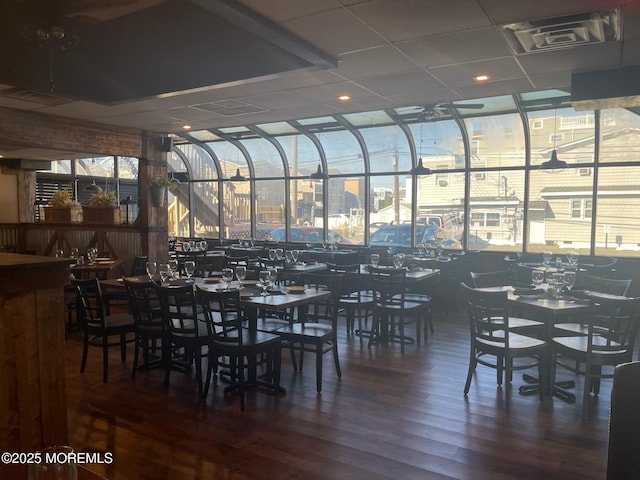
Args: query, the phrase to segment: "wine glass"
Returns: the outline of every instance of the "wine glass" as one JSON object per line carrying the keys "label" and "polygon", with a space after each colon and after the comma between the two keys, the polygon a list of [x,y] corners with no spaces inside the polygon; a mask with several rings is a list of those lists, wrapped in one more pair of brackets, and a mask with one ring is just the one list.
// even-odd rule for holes
{"label": "wine glass", "polygon": [[442,241],[438,241],[437,246],[436,244],[436,249],[438,257],[441,257],[443,254],[443,245]]}
{"label": "wine glass", "polygon": [[168,263],[171,271],[171,275],[170,279],[175,279],[179,278],[178,269],[178,263],[177,259],[170,259]]}
{"label": "wine glass", "polygon": [[567,253],[567,258],[568,262],[571,267],[576,267],[578,262],[579,255],[576,251],[571,251]]}
{"label": "wine glass", "polygon": [[327,249],[328,245],[328,244],[326,240],[323,240],[322,243],[322,247],[325,251]]}
{"label": "wine glass", "polygon": [[269,249],[268,253],[269,259],[269,260],[273,260],[272,261],[276,259],[276,249]]}
{"label": "wine glass", "polygon": [[272,268],[268,269],[270,276],[271,285],[274,286],[276,285],[277,279],[277,273],[278,273],[276,268]]}
{"label": "wine glass", "polygon": [[169,265],[170,264],[159,264],[158,268],[159,276],[160,274],[161,285],[166,285],[166,281],[171,275],[171,269]]}
{"label": "wine glass", "polygon": [[276,251],[276,258],[277,260],[281,260],[283,259],[284,251],[282,248],[277,248]]}
{"label": "wine glass", "polygon": [[574,271],[565,271],[564,274],[563,280],[567,290],[571,290],[575,284],[576,280],[576,272]]}
{"label": "wine glass", "polygon": [[235,273],[239,283],[239,290],[243,289],[243,281],[245,280],[246,276],[246,267],[244,266],[236,266],[235,269]]}
{"label": "wine glass", "polygon": [[192,283],[193,281],[191,278],[193,275],[195,271],[195,261],[185,261],[184,266],[184,270],[187,277],[186,283]]}
{"label": "wine glass", "polygon": [[260,285],[262,289],[262,291],[261,295],[263,296],[267,296],[267,291],[270,286],[271,281],[270,278],[270,272],[267,270],[260,270],[259,275]]}
{"label": "wine glass", "polygon": [[393,263],[395,268],[397,269],[402,267],[404,262],[404,254],[402,253],[397,253],[393,255]]}
{"label": "wine glass", "polygon": [[201,251],[206,251],[208,248],[208,242],[205,240],[204,240],[200,242],[200,247]]}
{"label": "wine glass", "polygon": [[373,267],[377,267],[379,262],[380,255],[376,253],[370,255],[370,260],[371,264]]}
{"label": "wine glass", "polygon": [[544,282],[544,278],[545,276],[544,271],[540,270],[532,270],[532,282],[535,287],[535,288],[539,288],[542,283]]}
{"label": "wine glass", "polygon": [[222,271],[222,279],[224,287],[224,291],[228,291],[229,284],[232,280],[234,275],[234,273],[233,269],[229,268],[223,268]]}
{"label": "wine glass", "polygon": [[189,252],[190,250],[190,246],[189,242],[185,242],[187,241],[183,242],[182,243],[182,248],[183,252]]}
{"label": "wine glass", "polygon": [[295,249],[294,249],[292,250],[291,251],[292,259],[294,263],[294,264],[298,264],[299,254],[299,250]]}
{"label": "wine glass", "polygon": [[543,261],[545,266],[549,267],[551,263],[553,256],[552,252],[548,251],[544,251],[543,254]]}
{"label": "wine glass", "polygon": [[145,264],[145,268],[147,273],[149,277],[149,280],[152,281],[157,268],[157,266],[156,262],[146,262]]}
{"label": "wine glass", "polygon": [[292,256],[292,252],[289,250],[288,249],[285,253],[285,262],[289,264],[291,264],[293,260]]}

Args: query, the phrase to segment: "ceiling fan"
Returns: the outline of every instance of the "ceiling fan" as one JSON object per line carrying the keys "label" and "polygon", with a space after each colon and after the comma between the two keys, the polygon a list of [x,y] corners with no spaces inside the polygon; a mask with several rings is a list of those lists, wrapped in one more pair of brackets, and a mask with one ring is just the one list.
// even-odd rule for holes
{"label": "ceiling fan", "polygon": [[418,116],[424,121],[430,121],[448,116],[455,110],[472,109],[480,109],[484,108],[484,104],[478,103],[453,103],[448,102],[444,103],[440,103],[419,107]]}

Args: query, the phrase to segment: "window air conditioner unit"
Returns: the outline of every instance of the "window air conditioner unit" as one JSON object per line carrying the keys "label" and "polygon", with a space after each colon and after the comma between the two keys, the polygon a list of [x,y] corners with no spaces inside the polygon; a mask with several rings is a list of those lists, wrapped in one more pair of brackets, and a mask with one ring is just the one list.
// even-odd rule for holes
{"label": "window air conditioner unit", "polygon": [[484,172],[474,172],[472,177],[474,181],[475,180],[485,180],[486,178],[486,173]]}
{"label": "window air conditioner unit", "polygon": [[590,167],[586,167],[584,168],[579,168],[578,171],[578,175],[583,176],[590,176],[592,172],[591,168]]}
{"label": "window air conditioner unit", "polygon": [[444,187],[448,186],[449,183],[448,180],[444,179],[440,179],[438,180],[438,184],[440,187]]}

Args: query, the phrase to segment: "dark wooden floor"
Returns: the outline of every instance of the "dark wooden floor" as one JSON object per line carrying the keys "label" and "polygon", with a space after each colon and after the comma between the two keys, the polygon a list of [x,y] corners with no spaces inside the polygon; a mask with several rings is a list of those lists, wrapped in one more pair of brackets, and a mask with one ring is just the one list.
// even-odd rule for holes
{"label": "dark wooden floor", "polygon": [[330,356],[326,356],[323,392],[316,395],[313,358],[309,357],[303,374],[293,373],[288,355],[283,355],[283,383],[288,393],[280,398],[261,392],[247,392],[247,411],[240,413],[238,400],[223,400],[221,383],[210,392],[206,402],[199,400],[195,378],[173,372],[169,389],[163,387],[163,374],[158,370],[139,373],[134,383],[130,378],[131,355],[123,365],[115,349],[111,357],[109,384],[102,384],[100,349],[91,350],[85,374],[79,374],[81,347],[79,333],[70,336],[66,354],[70,442],[77,451],[113,453],[113,464],[88,466],[112,480],[151,479],[369,479],[564,479],[605,479],[611,381],[604,381],[600,397],[592,403],[589,421],[580,420],[580,403],[568,404],[556,399],[541,404],[536,396],[522,396],[517,393],[520,377],[507,389],[496,388],[494,370],[480,366],[467,399],[462,392],[467,369],[468,331],[463,312],[447,314],[436,311],[436,333],[419,349],[411,344],[402,356],[398,345],[369,348],[340,330],[340,354],[343,376],[338,380]]}

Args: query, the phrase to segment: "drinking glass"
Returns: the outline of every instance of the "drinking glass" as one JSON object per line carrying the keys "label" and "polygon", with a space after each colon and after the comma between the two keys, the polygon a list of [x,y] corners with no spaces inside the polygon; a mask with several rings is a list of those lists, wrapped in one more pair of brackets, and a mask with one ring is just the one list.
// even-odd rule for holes
{"label": "drinking glass", "polygon": [[282,248],[277,248],[276,251],[276,259],[278,260],[282,260],[283,258],[283,254],[284,252]]}
{"label": "drinking glass", "polygon": [[184,266],[184,270],[187,277],[186,283],[192,283],[193,281],[191,278],[193,275],[195,271],[195,262],[193,261],[185,261]]}
{"label": "drinking glass", "polygon": [[145,268],[147,273],[149,277],[149,280],[152,281],[157,268],[157,266],[156,262],[146,262],[145,264]]}
{"label": "drinking glass", "polygon": [[202,251],[206,251],[208,248],[208,242],[204,240],[200,242],[200,248]]}
{"label": "drinking glass", "polygon": [[243,281],[245,280],[246,276],[246,267],[244,266],[236,266],[235,269],[235,273],[239,283],[239,289],[243,289]]}
{"label": "drinking glass", "polygon": [[543,252],[543,261],[545,266],[550,266],[553,256],[552,252],[548,251],[544,251],[546,252]]}
{"label": "drinking glass", "polygon": [[166,281],[171,275],[171,269],[169,265],[170,264],[159,264],[158,268],[159,276],[160,274],[161,285],[166,285]]}
{"label": "drinking glass", "polygon": [[370,258],[371,264],[373,267],[377,267],[379,262],[379,258],[380,258],[379,254],[375,253],[373,254],[371,254]]}
{"label": "drinking glass", "polygon": [[178,262],[176,259],[172,259],[168,262],[171,272],[171,279],[175,279],[179,278],[178,269]]}
{"label": "drinking glass", "polygon": [[578,262],[579,255],[576,251],[571,251],[567,253],[567,260],[571,267],[576,267]]}
{"label": "drinking glass", "polygon": [[276,250],[274,249],[269,249],[268,253],[269,259],[273,261],[274,260],[276,259]]}
{"label": "drinking glass", "polygon": [[270,286],[270,272],[267,270],[263,270],[259,272],[259,276],[260,284],[262,291],[261,295],[263,296],[267,296],[267,291]]}
{"label": "drinking glass", "polygon": [[229,268],[223,268],[222,271],[222,279],[224,287],[224,290],[227,291],[229,286],[229,284],[232,280],[234,275],[234,273],[233,269]]}
{"label": "drinking glass", "polygon": [[295,249],[293,250],[291,250],[292,258],[292,259],[295,265],[296,264],[298,263],[299,254],[299,250]]}
{"label": "drinking glass", "polygon": [[541,270],[532,270],[532,282],[536,288],[540,287],[540,286],[544,281],[545,273]]}
{"label": "drinking glass", "polygon": [[285,252],[285,262],[289,264],[291,264],[293,259],[292,256],[292,252],[288,250],[288,251]]}
{"label": "drinking glass", "polygon": [[69,446],[51,446],[39,451],[42,460],[36,464],[30,464],[28,470],[28,480],[77,480],[78,476],[77,464],[71,461],[70,456],[74,450]]}
{"label": "drinking glass", "polygon": [[555,297],[557,297],[564,284],[564,274],[562,273],[553,273],[551,277],[552,277],[551,282],[554,288],[553,291]]}
{"label": "drinking glass", "polygon": [[565,271],[563,280],[567,290],[571,290],[575,284],[576,280],[576,272],[574,271]]}

